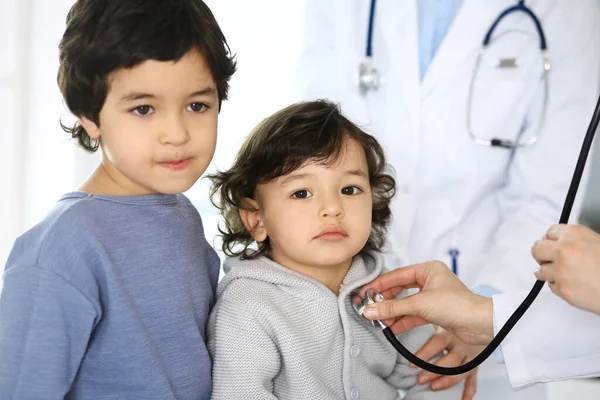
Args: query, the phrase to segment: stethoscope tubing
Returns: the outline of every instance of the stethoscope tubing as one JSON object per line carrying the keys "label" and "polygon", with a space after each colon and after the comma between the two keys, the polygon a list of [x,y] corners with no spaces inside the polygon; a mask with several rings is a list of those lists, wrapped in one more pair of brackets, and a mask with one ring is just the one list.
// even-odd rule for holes
{"label": "stethoscope tubing", "polygon": [[[515,311],[486,348],[472,360],[458,367],[442,367],[432,364],[417,357],[409,351],[399,342],[390,328],[378,321],[383,328],[383,332],[386,338],[398,352],[410,362],[423,369],[436,374],[445,375],[457,375],[465,373],[477,367],[494,352],[532,304],[544,285],[545,281],[536,281],[530,292],[523,302]],[[568,222],[594,136],[600,121],[600,96],[583,142],[577,163],[565,201],[559,223],[564,224]],[[486,34],[481,48],[487,47],[494,31],[504,17],[515,11],[522,11],[529,15],[534,23],[538,32],[540,40],[540,49],[544,57],[545,74],[549,69],[549,64],[546,59],[547,41],[540,21],[530,8],[525,6],[524,0],[519,0],[518,4],[503,11],[494,22]],[[371,0],[366,51],[366,58],[370,63],[373,53],[372,43],[376,0]],[[537,138],[529,143],[515,146],[501,143],[491,144],[492,146],[509,148],[522,147],[536,142]],[[545,98],[543,102],[547,103],[547,80],[545,80]]]}
{"label": "stethoscope tubing", "polygon": [[[389,327],[382,330],[387,339],[398,352],[410,362],[423,369],[436,374],[445,375],[457,375],[465,373],[477,367],[493,353],[529,308],[543,287],[545,282],[537,280],[528,295],[503,326],[498,333],[485,349],[478,355],[470,361],[458,367],[442,367],[432,364],[417,357],[404,347],[397,339]],[[565,201],[559,221],[560,225],[568,223],[569,218],[582,177],[588,156],[590,151],[594,136],[600,121],[600,96],[599,98],[581,148],[576,166]]]}

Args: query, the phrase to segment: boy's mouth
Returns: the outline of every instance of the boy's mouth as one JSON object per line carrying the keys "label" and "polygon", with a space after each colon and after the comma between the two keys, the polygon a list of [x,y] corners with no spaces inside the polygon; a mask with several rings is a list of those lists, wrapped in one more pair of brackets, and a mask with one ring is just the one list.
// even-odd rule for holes
{"label": "boy's mouth", "polygon": [[338,226],[330,226],[323,229],[315,238],[328,241],[335,241],[340,240],[348,236],[346,231],[342,227]]}
{"label": "boy's mouth", "polygon": [[185,159],[160,162],[159,164],[169,169],[176,171],[182,170],[188,167],[189,164],[191,160],[191,158],[187,158]]}

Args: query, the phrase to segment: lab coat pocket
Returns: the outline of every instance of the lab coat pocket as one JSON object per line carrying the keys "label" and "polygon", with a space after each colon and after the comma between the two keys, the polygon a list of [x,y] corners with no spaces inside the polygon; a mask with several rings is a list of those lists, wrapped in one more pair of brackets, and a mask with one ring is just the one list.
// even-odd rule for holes
{"label": "lab coat pocket", "polygon": [[467,130],[471,131],[474,135],[483,139],[489,139],[496,138],[514,141],[518,139],[528,109],[527,102],[532,97],[527,95],[531,90],[525,72],[518,67],[503,69],[496,66],[481,66],[473,83],[470,96],[467,93],[466,116]]}
{"label": "lab coat pocket", "polygon": [[504,57],[500,55],[487,55],[482,58],[471,88],[467,88],[463,111],[456,105],[455,112],[465,116],[465,130],[460,134],[450,136],[448,146],[453,163],[474,174],[481,175],[504,170],[510,154],[510,149],[496,147],[492,148],[477,144],[470,133],[478,138],[486,140],[497,139],[522,142],[527,139],[527,117],[537,92],[541,88],[541,59],[532,55],[519,53],[513,57]]}
{"label": "lab coat pocket", "polygon": [[472,82],[467,97],[467,128],[476,136],[486,139],[495,138],[514,141],[520,139],[524,126],[525,119],[535,93],[544,88],[540,85],[544,63],[543,57],[538,47],[536,35],[511,34],[513,35],[500,35],[500,38],[492,42],[479,58],[479,63],[475,65],[474,74],[475,78]]}
{"label": "lab coat pocket", "polygon": [[451,152],[451,161],[462,170],[477,175],[484,174],[488,175],[493,171],[503,169],[510,154],[510,149],[483,146],[476,143],[469,133],[469,131],[478,138],[489,140],[495,138],[513,141],[517,139],[523,122],[523,114],[520,109],[517,99],[523,93],[523,85],[520,79],[491,80],[487,79],[478,82],[471,101],[470,122],[462,132],[453,132],[456,136],[449,138],[448,148]]}

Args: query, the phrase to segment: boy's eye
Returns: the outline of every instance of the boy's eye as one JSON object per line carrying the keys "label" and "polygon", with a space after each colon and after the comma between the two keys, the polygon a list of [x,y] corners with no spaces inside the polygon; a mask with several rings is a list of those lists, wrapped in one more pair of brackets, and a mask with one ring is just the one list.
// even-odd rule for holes
{"label": "boy's eye", "polygon": [[132,111],[134,114],[143,116],[151,114],[153,112],[153,108],[152,107],[147,105],[144,105],[134,108]]}
{"label": "boy's eye", "polygon": [[292,195],[293,198],[297,198],[302,199],[312,197],[312,193],[310,191],[303,189],[304,190],[299,190],[295,191]]}
{"label": "boy's eye", "polygon": [[342,189],[342,194],[347,195],[355,195],[361,193],[362,191],[363,190],[356,186],[347,186]]}
{"label": "boy's eye", "polygon": [[197,102],[189,104],[186,108],[187,110],[193,112],[200,112],[205,111],[206,107],[207,108],[206,104]]}

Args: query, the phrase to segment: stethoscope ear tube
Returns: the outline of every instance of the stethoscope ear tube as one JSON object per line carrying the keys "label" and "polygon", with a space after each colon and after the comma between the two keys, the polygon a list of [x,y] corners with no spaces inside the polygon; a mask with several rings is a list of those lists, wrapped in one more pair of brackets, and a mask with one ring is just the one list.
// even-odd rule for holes
{"label": "stethoscope ear tube", "polygon": [[[410,362],[423,369],[436,374],[445,375],[457,375],[465,373],[477,367],[493,353],[531,305],[543,287],[545,282],[537,280],[526,298],[513,314],[486,348],[472,360],[463,365],[456,367],[441,367],[427,362],[417,357],[410,352],[399,342],[390,328],[386,328],[382,331],[388,340],[398,352]],[[600,96],[582,145],[577,163],[565,201],[559,223],[564,224],[568,223],[569,218],[583,173],[586,162],[600,119]]]}

